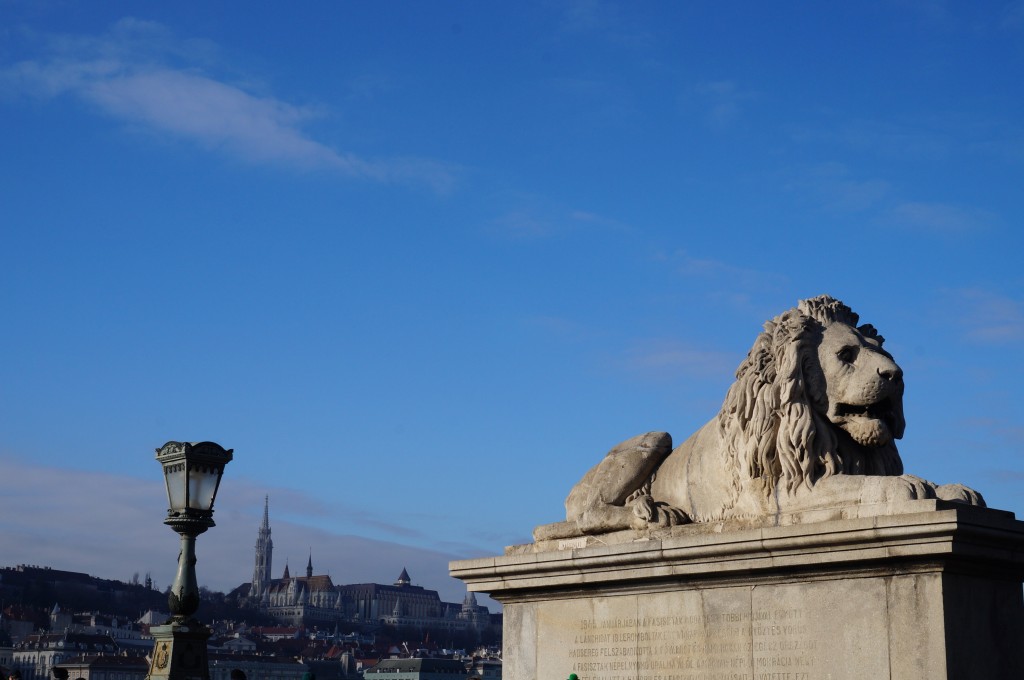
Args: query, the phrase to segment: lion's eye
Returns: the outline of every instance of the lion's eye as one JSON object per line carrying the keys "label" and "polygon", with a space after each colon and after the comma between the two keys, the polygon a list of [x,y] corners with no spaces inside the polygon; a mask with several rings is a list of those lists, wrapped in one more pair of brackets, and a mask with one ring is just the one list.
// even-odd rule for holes
{"label": "lion's eye", "polygon": [[849,347],[845,347],[837,352],[836,357],[844,363],[852,363],[855,359],[858,352],[856,347],[851,346]]}

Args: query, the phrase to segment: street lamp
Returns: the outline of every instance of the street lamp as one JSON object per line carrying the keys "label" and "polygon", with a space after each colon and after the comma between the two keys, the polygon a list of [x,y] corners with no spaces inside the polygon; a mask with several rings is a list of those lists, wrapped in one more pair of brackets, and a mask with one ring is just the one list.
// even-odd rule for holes
{"label": "street lamp", "polygon": [[195,542],[198,535],[215,525],[212,518],[213,506],[225,465],[232,460],[232,451],[212,442],[188,443],[170,441],[156,451],[156,458],[163,468],[169,507],[165,523],[181,536],[181,544],[176,577],[171,587],[168,602],[172,618],[164,625],[150,628],[156,642],[147,680],[209,680],[209,667],[206,646],[211,631],[192,617],[199,605],[199,591],[195,570]]}

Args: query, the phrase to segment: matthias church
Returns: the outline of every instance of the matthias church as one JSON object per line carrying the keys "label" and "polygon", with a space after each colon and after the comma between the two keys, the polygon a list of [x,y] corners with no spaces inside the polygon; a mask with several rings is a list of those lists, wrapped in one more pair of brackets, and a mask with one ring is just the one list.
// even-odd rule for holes
{"label": "matthias church", "polygon": [[443,602],[437,591],[413,585],[405,568],[392,586],[370,583],[343,585],[335,585],[329,575],[314,575],[311,554],[303,576],[291,576],[287,564],[281,578],[271,578],[273,546],[269,521],[269,499],[267,497],[255,547],[255,565],[251,583],[239,586],[232,594],[249,605],[267,613],[284,625],[329,628],[344,625],[414,627],[420,629],[483,633],[491,624],[491,615],[487,608],[478,604],[474,595],[469,592],[461,604]]}

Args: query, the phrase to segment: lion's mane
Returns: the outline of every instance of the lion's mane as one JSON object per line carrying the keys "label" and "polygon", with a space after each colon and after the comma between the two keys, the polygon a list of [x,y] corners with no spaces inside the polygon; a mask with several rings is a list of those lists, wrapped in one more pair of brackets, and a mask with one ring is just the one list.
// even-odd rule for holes
{"label": "lion's mane", "polygon": [[[839,474],[902,475],[903,465],[894,441],[870,451],[854,445],[840,447],[840,438],[849,437],[825,417],[824,379],[817,355],[817,349],[825,324],[837,322],[849,324],[881,345],[884,340],[870,324],[858,326],[859,318],[847,305],[827,295],[800,302],[798,306],[768,321],[736,373],[736,382],[731,386],[718,417],[719,432],[726,444],[730,463],[741,476],[763,480],[768,491],[778,488],[791,493],[803,486],[809,489],[820,479]],[[902,436],[902,406],[898,403],[900,430],[895,437]]]}

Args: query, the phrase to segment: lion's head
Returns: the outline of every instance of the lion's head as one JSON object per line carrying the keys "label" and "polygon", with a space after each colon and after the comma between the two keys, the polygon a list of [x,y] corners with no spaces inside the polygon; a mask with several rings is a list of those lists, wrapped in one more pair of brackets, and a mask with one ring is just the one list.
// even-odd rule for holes
{"label": "lion's head", "polygon": [[902,371],[882,347],[883,339],[870,324],[858,326],[859,318],[849,307],[828,295],[806,300],[767,323],[739,369],[718,417],[718,425],[739,472],[791,492],[803,485],[809,488],[820,478],[836,474],[900,475],[903,468],[894,440],[901,438],[904,432]]}

